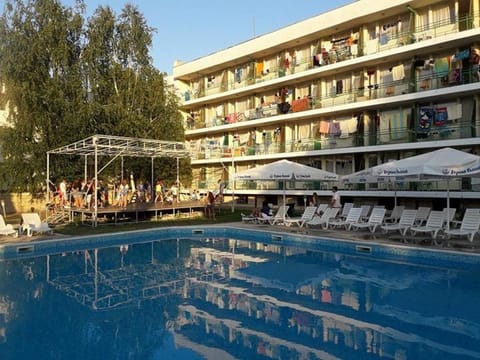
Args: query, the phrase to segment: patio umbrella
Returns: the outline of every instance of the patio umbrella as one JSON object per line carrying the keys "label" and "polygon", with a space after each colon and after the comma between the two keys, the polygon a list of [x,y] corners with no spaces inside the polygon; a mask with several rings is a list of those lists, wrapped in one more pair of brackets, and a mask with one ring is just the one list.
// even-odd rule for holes
{"label": "patio umbrella", "polygon": [[394,184],[394,201],[395,207],[397,204],[397,190],[396,183],[405,181],[408,179],[404,176],[396,176],[395,178],[382,175],[378,175],[380,167],[387,166],[388,163],[384,163],[373,167],[358,171],[354,173],[342,176],[340,181],[344,184],[355,184],[378,183],[385,183]]}
{"label": "patio umbrella", "polygon": [[393,161],[371,168],[372,175],[382,177],[386,177],[401,178],[407,181],[438,180],[443,179],[447,179],[447,208],[450,207],[449,179],[464,177],[472,177],[480,175],[480,157],[466,152],[447,147],[426,153],[410,157],[400,160]]}
{"label": "patio umbrella", "polygon": [[237,173],[234,177],[238,180],[283,181],[283,205],[286,201],[286,188],[285,184],[286,180],[315,181],[334,181],[338,180],[338,175],[334,173],[323,170],[305,165],[295,162],[283,159],[265,165],[252,168],[242,172]]}
{"label": "patio umbrella", "polygon": [[395,177],[399,176],[423,178],[436,178],[434,177],[449,178],[468,177],[480,175],[480,157],[466,152],[447,147],[437,150],[399,160],[389,162],[375,167],[374,175],[383,176]]}
{"label": "patio umbrella", "polygon": [[[479,156],[455,149],[447,147],[419,155],[406,158],[398,161],[394,161],[381,171],[384,176],[399,176],[415,177],[418,179],[447,179],[447,208],[450,208],[450,190],[449,180],[453,178],[480,176],[480,158]],[[447,221],[447,226],[450,224]]]}
{"label": "patio umbrella", "polygon": [[375,175],[375,170],[378,166],[368,168],[364,170],[358,171],[354,173],[342,176],[340,181],[345,184],[373,183],[386,182],[391,182],[392,178],[380,175]]}

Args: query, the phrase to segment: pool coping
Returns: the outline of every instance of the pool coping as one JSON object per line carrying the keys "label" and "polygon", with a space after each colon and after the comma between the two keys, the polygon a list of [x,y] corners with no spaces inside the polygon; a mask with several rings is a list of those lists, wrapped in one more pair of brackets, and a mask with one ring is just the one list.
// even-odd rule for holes
{"label": "pool coping", "polygon": [[409,244],[387,242],[384,238],[376,239],[361,239],[359,235],[347,238],[333,235],[344,235],[345,231],[328,232],[324,231],[312,231],[308,233],[300,231],[286,231],[284,227],[270,227],[244,226],[236,224],[209,224],[203,225],[164,227],[82,236],[64,236],[58,235],[52,238],[40,238],[32,240],[0,244],[0,261],[5,260],[34,257],[97,248],[164,240],[173,238],[182,239],[228,238],[288,246],[305,248],[314,251],[340,252],[349,255],[368,257],[377,257],[394,261],[405,261],[432,266],[438,265],[439,262],[455,267],[476,266],[480,265],[480,252],[468,252],[447,248],[413,246]]}

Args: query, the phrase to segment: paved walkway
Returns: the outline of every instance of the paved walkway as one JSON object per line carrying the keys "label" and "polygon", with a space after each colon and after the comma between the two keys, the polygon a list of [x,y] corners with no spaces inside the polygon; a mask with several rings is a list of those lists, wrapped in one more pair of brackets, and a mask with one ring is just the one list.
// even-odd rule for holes
{"label": "paved walkway", "polygon": [[[314,228],[300,228],[297,226],[292,226],[261,224],[244,223],[240,222],[224,223],[215,224],[218,226],[230,226],[250,228],[268,231],[279,231],[291,233],[304,234],[314,236],[356,241],[373,241],[377,243],[394,244],[405,246],[409,246],[436,249],[440,250],[444,249],[477,253],[480,253],[480,234],[478,234],[473,242],[468,241],[467,237],[445,239],[440,234],[438,240],[439,244],[434,244],[429,235],[420,235],[414,236],[410,235],[402,236],[397,232],[384,233],[380,230],[373,234],[367,230],[351,231],[340,229],[324,229],[316,227]],[[61,234],[61,229],[60,229],[52,235],[35,235],[31,237],[23,235],[17,237],[9,236],[0,236],[0,245],[5,244],[23,243],[33,241],[38,241],[50,239],[58,239],[72,237],[70,236]],[[117,231],[122,231],[118,227]]]}
{"label": "paved walkway", "polygon": [[232,226],[239,226],[260,229],[271,230],[310,235],[313,236],[334,238],[343,240],[362,241],[373,241],[377,243],[391,244],[436,249],[440,250],[442,249],[480,253],[480,234],[477,234],[474,241],[470,242],[466,237],[453,237],[447,240],[443,235],[439,235],[437,240],[438,244],[434,243],[429,235],[421,234],[414,236],[410,234],[403,236],[396,232],[390,232],[386,234],[379,230],[375,233],[371,233],[367,230],[350,231],[342,229],[337,229],[307,228],[299,228],[296,226],[287,227],[282,225],[256,224],[244,223],[231,223]]}

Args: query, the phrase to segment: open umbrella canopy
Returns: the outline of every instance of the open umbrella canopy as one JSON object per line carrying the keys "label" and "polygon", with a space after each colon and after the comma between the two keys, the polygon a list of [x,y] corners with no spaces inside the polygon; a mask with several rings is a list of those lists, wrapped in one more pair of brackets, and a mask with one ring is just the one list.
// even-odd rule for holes
{"label": "open umbrella canopy", "polygon": [[285,182],[288,180],[313,181],[335,181],[339,179],[337,174],[287,160],[283,159],[261,166],[256,167],[236,174],[235,177],[238,180],[246,180],[281,181],[284,183],[283,190],[283,204],[286,204],[286,189]]}
{"label": "open umbrella canopy", "polygon": [[390,178],[392,182],[407,181],[421,181],[425,180],[432,181],[447,180],[447,208],[450,208],[450,189],[449,180],[454,178],[465,177],[475,177],[480,175],[480,157],[466,152],[447,147],[426,153],[410,157],[400,160],[392,161],[382,164],[351,174],[342,177],[342,183],[358,183],[387,182]]}
{"label": "open umbrella canopy", "polygon": [[434,151],[400,160],[392,161],[350,174],[342,177],[342,183],[366,183],[387,182],[391,180],[400,181],[439,180],[439,178],[454,178],[480,175],[480,157],[475,155],[451,148],[443,148]]}
{"label": "open umbrella canopy", "polygon": [[294,162],[284,159],[250,169],[236,174],[235,178],[239,180],[293,180],[291,179],[300,180],[314,180],[333,181],[338,180],[338,176],[334,173]]}
{"label": "open umbrella canopy", "polygon": [[393,161],[372,168],[374,176],[380,176],[407,177],[428,178],[433,177],[453,178],[465,176],[476,176],[480,175],[480,157],[475,155],[451,148],[444,148],[419,155],[406,158],[401,160]]}
{"label": "open umbrella canopy", "polygon": [[356,172],[351,174],[345,175],[341,177],[341,182],[345,184],[373,183],[390,182],[392,181],[392,178],[381,175],[377,175],[378,172],[376,168],[385,164],[380,165]]}

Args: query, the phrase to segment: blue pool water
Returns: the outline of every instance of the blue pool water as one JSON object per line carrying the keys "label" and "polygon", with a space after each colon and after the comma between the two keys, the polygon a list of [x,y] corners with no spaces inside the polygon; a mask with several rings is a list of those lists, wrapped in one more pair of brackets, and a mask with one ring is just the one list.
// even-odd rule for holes
{"label": "blue pool water", "polygon": [[385,246],[371,243],[357,243],[239,229],[205,228],[184,228],[139,232],[0,247],[0,359],[357,359],[480,359],[480,257],[473,255]]}

